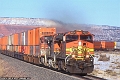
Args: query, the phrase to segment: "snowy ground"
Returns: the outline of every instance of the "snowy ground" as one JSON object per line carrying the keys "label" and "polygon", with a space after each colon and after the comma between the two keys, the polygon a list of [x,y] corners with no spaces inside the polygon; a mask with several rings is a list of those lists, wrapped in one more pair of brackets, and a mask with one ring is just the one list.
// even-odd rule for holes
{"label": "snowy ground", "polygon": [[114,52],[110,51],[108,52],[95,52],[94,64],[95,64],[94,70],[92,74],[96,76],[111,80],[120,80],[120,52]]}

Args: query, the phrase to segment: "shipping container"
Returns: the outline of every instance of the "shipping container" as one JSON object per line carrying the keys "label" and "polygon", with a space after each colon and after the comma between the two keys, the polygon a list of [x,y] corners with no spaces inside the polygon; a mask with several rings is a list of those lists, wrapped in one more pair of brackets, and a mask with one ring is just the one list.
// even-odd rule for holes
{"label": "shipping container", "polygon": [[2,39],[2,43],[3,45],[7,45],[8,41],[8,37],[6,36],[5,35]]}
{"label": "shipping container", "polygon": [[20,40],[20,45],[24,45],[24,40],[25,36],[23,31],[21,34],[21,40],[20,38],[21,42]]}
{"label": "shipping container", "polygon": [[36,57],[40,56],[40,47],[38,46],[33,46],[33,56],[38,56]]}
{"label": "shipping container", "polygon": [[2,38],[0,38],[0,45],[2,45]]}
{"label": "shipping container", "polygon": [[35,34],[35,29],[32,30],[33,34],[32,38],[33,40],[33,45],[36,45],[36,41],[35,43],[36,40],[35,40],[37,36]]}
{"label": "shipping container", "polygon": [[18,34],[14,34],[13,37],[13,42],[14,40],[13,45],[18,45]]}
{"label": "shipping container", "polygon": [[0,39],[0,46],[1,44],[1,37]]}
{"label": "shipping container", "polygon": [[24,38],[24,45],[28,45],[28,31],[25,31],[24,34],[25,35]]}
{"label": "shipping container", "polygon": [[7,45],[7,50],[10,51],[10,45]]}
{"label": "shipping container", "polygon": [[33,55],[34,57],[36,53],[35,46],[33,46]]}
{"label": "shipping container", "polygon": [[5,45],[3,45],[2,48],[2,50],[7,50],[7,46]]}
{"label": "shipping container", "polygon": [[120,49],[120,42],[115,42],[115,47],[113,48],[117,49]]}
{"label": "shipping container", "polygon": [[11,35],[12,41],[12,43],[10,44],[14,45],[14,34]]}
{"label": "shipping container", "polygon": [[47,36],[56,34],[56,28],[52,27],[46,27],[48,28],[44,27],[38,27],[40,28],[33,29],[33,45],[37,45],[36,46],[40,44],[40,38],[43,36]]}
{"label": "shipping container", "polygon": [[101,41],[94,41],[94,49],[97,50],[102,48]]}
{"label": "shipping container", "polygon": [[5,35],[2,39],[2,45],[5,45]]}
{"label": "shipping container", "polygon": [[33,30],[30,30],[30,44],[33,45]]}
{"label": "shipping container", "polygon": [[30,46],[30,54],[28,55],[33,55],[33,46]]}
{"label": "shipping container", "polygon": [[14,48],[14,46],[10,45],[10,51],[13,52]]}
{"label": "shipping container", "polygon": [[[7,55],[14,57],[15,46],[13,45],[11,46],[10,47],[10,51],[7,51]],[[8,54],[8,52],[9,52],[9,53]]]}
{"label": "shipping container", "polygon": [[24,54],[28,54],[27,50],[27,46],[24,46]]}
{"label": "shipping container", "polygon": [[3,37],[1,38],[0,39],[0,45],[2,45],[3,44],[2,39],[3,41]]}
{"label": "shipping container", "polygon": [[22,52],[21,51],[21,46],[18,46],[18,53]]}
{"label": "shipping container", "polygon": [[28,32],[30,31],[26,31],[21,33],[21,38],[20,45],[28,45],[28,39],[29,41],[28,36]]}
{"label": "shipping container", "polygon": [[105,49],[114,49],[115,44],[116,43],[112,42],[101,41],[102,48]]}
{"label": "shipping container", "polygon": [[23,53],[24,54],[33,55],[33,46],[20,46],[20,48],[21,48],[19,52]]}
{"label": "shipping container", "polygon": [[40,41],[39,43],[40,40],[39,39],[39,28],[36,28],[35,31],[35,45],[39,45]]}
{"label": "shipping container", "polygon": [[28,30],[28,45],[33,45],[33,31],[32,30]]}
{"label": "shipping container", "polygon": [[18,45],[21,45],[21,33],[18,33]]}
{"label": "shipping container", "polygon": [[24,54],[28,54],[29,56],[30,52],[30,46],[24,46],[24,52],[25,50]]}
{"label": "shipping container", "polygon": [[0,54],[2,50],[2,45],[0,45]]}
{"label": "shipping container", "polygon": [[21,53],[25,53],[25,46],[21,46]]}
{"label": "shipping container", "polygon": [[8,45],[12,45],[12,35],[9,35],[8,38]]}
{"label": "shipping container", "polygon": [[39,28],[39,35],[40,37],[45,36],[52,35],[56,34],[56,28],[50,27],[45,27],[43,28]]}
{"label": "shipping container", "polygon": [[40,46],[35,46],[35,56],[40,56]]}
{"label": "shipping container", "polygon": [[[39,45],[40,42],[40,37],[41,37],[45,35],[47,36],[47,35],[54,35],[56,33],[56,29],[55,28],[45,28],[46,27],[36,28],[36,29],[32,29],[27,31],[27,32],[25,32],[26,35],[25,37],[26,38],[24,43],[25,45]],[[28,42],[28,43],[27,42]],[[26,44],[27,43],[27,44]]]}
{"label": "shipping container", "polygon": [[16,45],[15,48],[15,52],[18,52],[18,45]]}

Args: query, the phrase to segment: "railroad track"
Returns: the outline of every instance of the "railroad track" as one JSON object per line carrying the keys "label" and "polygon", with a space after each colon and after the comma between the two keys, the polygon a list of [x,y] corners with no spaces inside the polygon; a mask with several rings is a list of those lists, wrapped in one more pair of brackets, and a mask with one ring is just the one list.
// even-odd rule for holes
{"label": "railroad track", "polygon": [[73,74],[75,75],[71,75],[78,78],[82,78],[84,80],[108,80],[106,79],[102,78],[90,75],[89,74],[85,76],[77,75],[79,74]]}
{"label": "railroad track", "polygon": [[56,71],[61,73],[66,74],[70,76],[72,76],[80,79],[81,80],[108,80],[103,78],[102,78],[88,74],[89,75],[84,76],[84,74],[73,74],[62,71],[57,71],[59,70],[54,69],[44,66],[42,66],[42,67]]}
{"label": "railroad track", "polygon": [[[107,80],[102,78],[104,78],[96,77],[96,76],[93,76],[88,74],[87,76],[84,76],[80,74],[70,74],[63,71],[58,71],[58,70],[41,65],[36,65],[36,64],[30,63],[30,64],[36,65],[36,66],[43,67],[43,68],[50,69],[54,71],[59,72],[75,78],[80,79],[80,80]],[[17,59],[12,57],[9,58]],[[6,54],[5,56],[7,56]],[[29,63],[28,61],[27,63]],[[26,62],[26,61],[23,61]],[[4,55],[4,54],[3,54]],[[9,56],[8,56],[9,57]],[[21,60],[20,60],[21,61]]]}

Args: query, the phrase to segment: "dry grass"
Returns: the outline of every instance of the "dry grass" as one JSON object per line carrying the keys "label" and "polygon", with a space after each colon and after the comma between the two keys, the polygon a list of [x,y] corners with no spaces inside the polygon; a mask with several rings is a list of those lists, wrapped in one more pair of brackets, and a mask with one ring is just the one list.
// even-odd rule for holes
{"label": "dry grass", "polygon": [[117,76],[117,73],[112,70],[109,70],[109,69],[105,71],[108,75],[115,76]]}

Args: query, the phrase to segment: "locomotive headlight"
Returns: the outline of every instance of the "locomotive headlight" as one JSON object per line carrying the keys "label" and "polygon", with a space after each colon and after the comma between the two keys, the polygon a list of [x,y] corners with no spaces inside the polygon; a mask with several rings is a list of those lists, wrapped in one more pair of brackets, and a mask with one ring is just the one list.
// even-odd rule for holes
{"label": "locomotive headlight", "polygon": [[72,55],[72,58],[75,58],[76,56],[77,55]]}
{"label": "locomotive headlight", "polygon": [[79,40],[78,45],[81,46],[81,41],[80,42]]}
{"label": "locomotive headlight", "polygon": [[86,58],[89,58],[89,55],[86,55]]}

